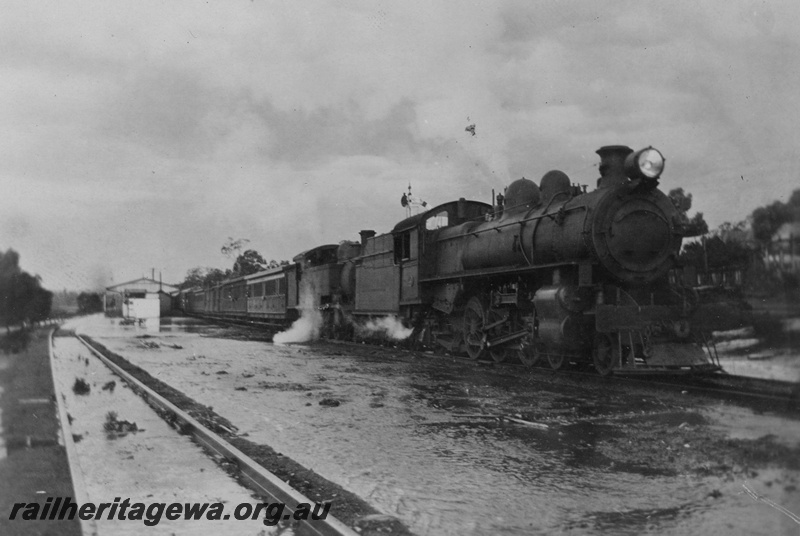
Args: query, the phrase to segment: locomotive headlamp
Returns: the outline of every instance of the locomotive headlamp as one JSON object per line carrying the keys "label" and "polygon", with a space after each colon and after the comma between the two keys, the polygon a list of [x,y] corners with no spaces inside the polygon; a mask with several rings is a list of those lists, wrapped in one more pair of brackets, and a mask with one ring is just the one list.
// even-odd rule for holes
{"label": "locomotive headlamp", "polygon": [[665,162],[663,155],[657,150],[651,147],[629,154],[625,160],[625,170],[627,175],[631,178],[654,179],[658,179],[663,171]]}

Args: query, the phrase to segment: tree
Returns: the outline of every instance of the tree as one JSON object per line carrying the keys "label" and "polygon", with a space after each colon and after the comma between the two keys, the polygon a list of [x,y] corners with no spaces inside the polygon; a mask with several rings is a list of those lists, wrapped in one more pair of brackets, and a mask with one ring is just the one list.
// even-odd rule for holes
{"label": "tree", "polygon": [[701,241],[686,243],[680,256],[682,264],[694,266],[698,271],[716,270],[747,267],[751,262],[756,249],[753,245],[747,227],[746,220],[735,223],[726,222],[722,224]]}
{"label": "tree", "polygon": [[272,269],[284,266],[291,264],[290,261],[285,260],[277,261],[273,259],[268,262],[266,268]]}
{"label": "tree", "polygon": [[685,215],[691,209],[692,203],[692,194],[684,192],[683,187],[671,190],[668,194],[668,196],[677,210]]}
{"label": "tree", "polygon": [[767,206],[755,209],[752,214],[754,237],[760,242],[764,244],[768,243],[777,230],[785,223],[792,220],[792,211],[790,207],[779,201],[776,201]]}
{"label": "tree", "polygon": [[96,293],[82,292],[77,296],[78,312],[81,314],[89,314],[103,311],[103,303],[100,294]]}
{"label": "tree", "polygon": [[251,241],[245,238],[235,239],[228,237],[228,240],[223,245],[220,250],[222,254],[229,258],[236,258],[239,256],[239,252]]}
{"label": "tree", "polygon": [[[41,322],[49,318],[52,309],[53,297],[53,293],[37,285],[35,289],[34,288],[33,298],[29,303],[26,309],[26,316],[30,322]],[[102,302],[101,306],[100,310],[102,310]]]}
{"label": "tree", "polygon": [[231,270],[227,269],[223,271],[223,270],[216,268],[209,268],[204,280],[203,285],[207,287],[214,286],[220,283],[231,276],[232,274]]}
{"label": "tree", "polygon": [[204,283],[208,268],[196,267],[188,270],[183,282],[178,285],[180,289],[186,289],[204,286]]}
{"label": "tree", "polygon": [[0,320],[7,326],[20,323],[41,321],[49,317],[53,296],[51,292],[41,287],[41,279],[37,276],[33,276],[22,270],[19,266],[19,254],[10,248],[6,253],[0,252]]}
{"label": "tree", "polygon": [[772,238],[776,231],[785,223],[793,221],[800,221],[800,189],[794,190],[787,203],[776,201],[766,206],[755,209],[752,214],[752,226],[755,239],[759,241],[762,245],[766,245]]}
{"label": "tree", "polygon": [[233,266],[233,272],[241,276],[251,274],[263,270],[266,263],[265,259],[255,250],[249,249],[237,257],[237,258]]}
{"label": "tree", "polygon": [[677,210],[679,215],[683,236],[688,237],[699,236],[708,232],[708,226],[703,217],[702,212],[697,212],[693,217],[689,218],[688,213],[692,205],[692,194],[684,192],[683,188],[678,188],[670,191],[668,196]]}
{"label": "tree", "polygon": [[231,270],[222,270],[217,268],[201,267],[196,267],[187,271],[187,274],[184,280],[179,286],[180,289],[186,289],[198,287],[208,287],[216,285],[232,275]]}

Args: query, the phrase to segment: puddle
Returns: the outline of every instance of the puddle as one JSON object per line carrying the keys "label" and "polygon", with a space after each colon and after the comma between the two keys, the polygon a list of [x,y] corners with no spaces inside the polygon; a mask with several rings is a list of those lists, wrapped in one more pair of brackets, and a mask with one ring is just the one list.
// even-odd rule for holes
{"label": "puddle", "polygon": [[773,379],[800,383],[800,354],[797,349],[800,342],[797,336],[800,331],[800,318],[776,318],[765,316],[754,319],[754,327],[748,326],[739,329],[714,333],[715,344],[724,370],[732,374],[767,379]]}
{"label": "puddle", "polygon": [[761,413],[757,413],[747,408],[731,406],[715,406],[703,410],[708,417],[712,427],[723,431],[732,439],[741,439],[754,440],[770,436],[778,443],[790,448],[800,448],[800,421],[787,419],[772,415]]}
{"label": "puddle", "polygon": [[40,438],[28,436],[18,437],[7,438],[5,444],[6,454],[20,449],[24,449],[45,447],[49,447],[58,445],[58,440],[50,438]]}
{"label": "puddle", "polygon": [[791,318],[783,321],[783,328],[785,332],[789,333],[793,333],[800,332],[800,318]]}
{"label": "puddle", "polygon": [[[8,454],[5,441],[5,431],[3,427],[2,414],[3,414],[2,407],[0,407],[0,460],[6,458]],[[0,356],[0,370],[7,368],[8,364],[7,360],[4,360],[2,356]],[[0,385],[0,397],[1,399],[4,391]]]}
{"label": "puddle", "polygon": [[663,425],[670,429],[683,426],[699,426],[708,424],[708,419],[701,414],[695,412],[673,411],[665,411],[667,412],[651,413],[640,415],[632,416],[628,419],[622,420],[634,420],[638,422],[649,421]]}
{"label": "puddle", "polygon": [[[3,459],[7,457],[8,453],[7,447],[5,441],[5,432],[3,427],[2,414],[3,414],[2,407],[0,407],[0,459]],[[0,353],[0,372],[6,370],[10,365],[10,358],[6,355]],[[3,394],[4,390],[0,385],[0,399],[2,399]]]}
{"label": "puddle", "polygon": [[773,350],[738,356],[726,355],[720,355],[720,362],[724,370],[730,374],[798,383],[800,379],[800,355],[797,351],[781,354]]}
{"label": "puddle", "polygon": [[6,334],[0,335],[0,350],[6,354],[16,354],[26,349],[31,341],[31,332],[28,330],[17,330]]}

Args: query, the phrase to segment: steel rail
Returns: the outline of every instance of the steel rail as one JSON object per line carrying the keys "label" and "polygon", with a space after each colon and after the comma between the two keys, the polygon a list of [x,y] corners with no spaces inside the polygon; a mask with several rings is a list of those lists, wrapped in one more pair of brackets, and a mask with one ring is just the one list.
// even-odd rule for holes
{"label": "steel rail", "polygon": [[[83,344],[99,359],[116,374],[125,381],[152,407],[161,415],[167,415],[180,426],[181,431],[191,435],[195,441],[208,450],[226,460],[236,463],[241,473],[245,477],[258,489],[272,500],[285,504],[288,511],[294,515],[295,506],[301,503],[311,504],[315,503],[287,484],[225,440],[204,426],[188,414],[161,396],[125,371],[84,340],[81,336],[76,334],[76,338]],[[323,520],[301,520],[298,533],[304,535],[329,536],[358,536],[358,534],[333,516],[328,516]]]}

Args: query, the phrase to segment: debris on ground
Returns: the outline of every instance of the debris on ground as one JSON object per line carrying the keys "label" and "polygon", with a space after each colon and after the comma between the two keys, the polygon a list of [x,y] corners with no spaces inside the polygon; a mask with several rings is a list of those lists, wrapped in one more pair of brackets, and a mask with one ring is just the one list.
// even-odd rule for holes
{"label": "debris on ground", "polygon": [[76,378],[72,388],[73,392],[77,395],[85,395],[89,394],[91,390],[91,386],[82,378]]}
{"label": "debris on ground", "polygon": [[398,518],[383,514],[370,514],[362,517],[356,520],[354,529],[360,533],[378,534],[382,533],[397,534],[409,534],[408,530]]}
{"label": "debris on ground", "polygon": [[104,430],[110,435],[114,435],[119,436],[140,431],[137,424],[134,422],[130,422],[126,420],[119,420],[117,413],[113,411],[109,411],[106,415],[106,420],[104,424]]}

